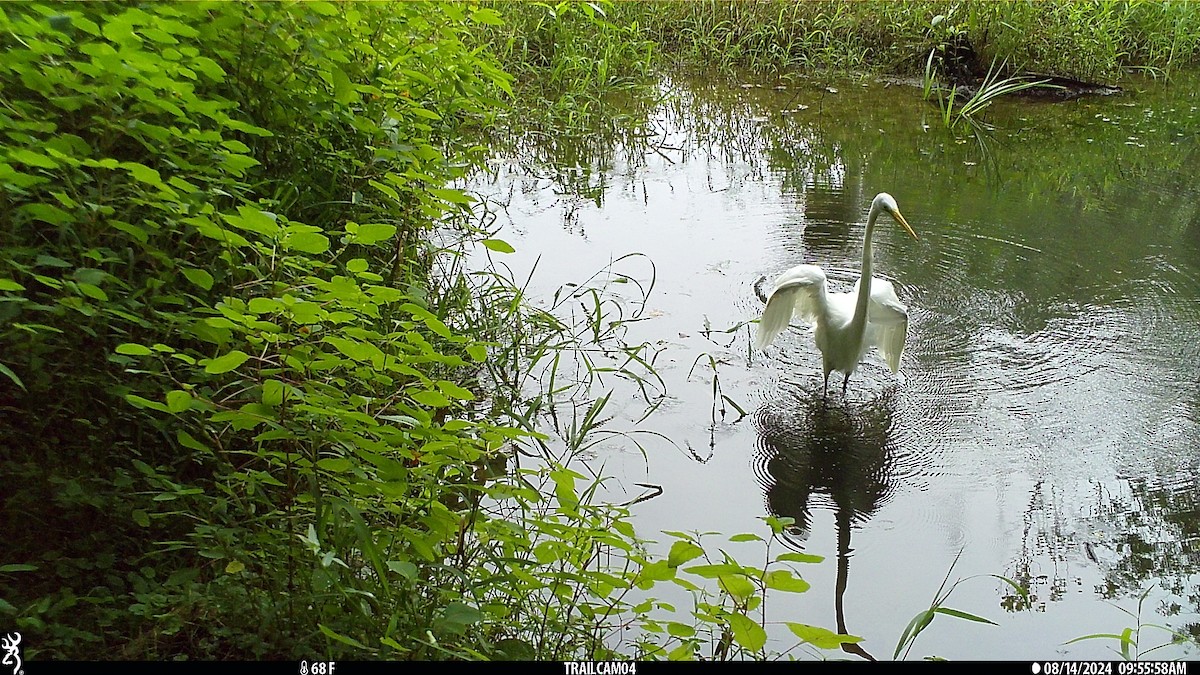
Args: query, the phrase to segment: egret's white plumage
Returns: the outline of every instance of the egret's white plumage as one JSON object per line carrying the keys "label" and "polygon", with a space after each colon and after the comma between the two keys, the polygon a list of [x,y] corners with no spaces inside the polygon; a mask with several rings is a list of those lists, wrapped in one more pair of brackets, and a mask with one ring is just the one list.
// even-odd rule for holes
{"label": "egret's white plumage", "polygon": [[815,342],[822,355],[825,386],[827,390],[829,373],[834,370],[844,373],[843,394],[851,374],[870,347],[877,347],[893,373],[898,371],[907,333],[907,308],[898,298],[890,281],[872,277],[872,261],[871,240],[875,223],[880,213],[887,212],[916,239],[916,235],[900,213],[894,199],[886,193],[880,193],[872,202],[864,237],[861,277],[849,293],[828,293],[826,275],[820,267],[804,264],[789,269],[777,278],[758,325],[756,346],[763,349],[788,327],[793,313],[806,323],[815,326]]}

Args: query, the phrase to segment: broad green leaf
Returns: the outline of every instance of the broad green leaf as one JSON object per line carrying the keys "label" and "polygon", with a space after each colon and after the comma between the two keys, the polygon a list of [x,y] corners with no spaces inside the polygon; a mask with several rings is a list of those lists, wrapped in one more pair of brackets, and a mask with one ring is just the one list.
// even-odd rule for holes
{"label": "broad green leaf", "polygon": [[492,238],[494,239],[485,239],[480,242],[484,247],[490,250],[501,253],[514,253],[515,249],[504,240]]}
{"label": "broad green leaf", "polygon": [[27,204],[19,208],[18,212],[32,219],[37,220],[59,226],[68,224],[74,221],[74,217],[69,213],[52,205],[40,203]]}
{"label": "broad green leaf", "polygon": [[359,225],[357,231],[354,235],[354,241],[359,244],[370,245],[382,241],[390,240],[396,233],[397,229],[395,225],[371,223]]}
{"label": "broad green leaf", "polygon": [[439,390],[446,395],[459,400],[474,400],[475,396],[471,391],[447,380],[438,380],[436,384]]}
{"label": "broad green leaf", "polygon": [[283,246],[290,250],[298,250],[306,253],[315,254],[321,254],[328,250],[330,243],[328,238],[324,235],[317,232],[291,232],[284,238]]}
{"label": "broad green leaf", "polygon": [[58,163],[46,156],[27,149],[22,148],[9,151],[9,156],[11,160],[19,162],[35,167],[49,169],[53,169],[58,167]]}
{"label": "broad green leaf", "polygon": [[170,412],[164,404],[144,398],[134,394],[126,394],[125,399],[131,404],[139,408],[147,408],[166,413]]}
{"label": "broad green leaf", "polygon": [[735,641],[745,649],[756,652],[764,646],[767,638],[766,633],[762,626],[743,614],[735,613],[729,616],[730,627]]}
{"label": "broad green leaf", "polygon": [[317,461],[317,467],[335,473],[342,473],[348,470],[354,464],[351,460],[344,458],[325,458]]}
{"label": "broad green leaf", "polygon": [[575,481],[582,476],[576,472],[564,467],[560,467],[551,471],[550,475],[555,483],[555,494],[560,504],[566,507],[573,508],[578,504],[578,498],[575,491]]}
{"label": "broad green leaf", "polygon": [[248,205],[240,205],[238,209],[238,215],[228,214],[222,214],[222,218],[232,225],[237,228],[271,237],[276,237],[281,227],[275,215]]}
{"label": "broad green leaf", "polygon": [[671,567],[677,567],[682,564],[703,555],[704,551],[701,547],[689,541],[681,541],[674,542],[668,555],[668,565]]}
{"label": "broad green leaf", "polygon": [[476,608],[461,602],[455,601],[448,604],[443,613],[443,620],[449,623],[455,624],[463,626],[474,624],[484,619],[484,615]]}
{"label": "broad green leaf", "polygon": [[229,574],[235,574],[240,572],[245,569],[245,564],[238,560],[232,560],[226,565],[225,572]]}
{"label": "broad green leaf", "polygon": [[381,366],[385,357],[384,353],[372,343],[337,337],[326,337],[323,342],[331,344],[341,353],[355,361],[370,362]]}
{"label": "broad green leaf", "polygon": [[732,542],[763,541],[762,537],[756,534],[750,533],[745,533],[732,536],[728,539]]}
{"label": "broad green leaf", "polygon": [[445,338],[451,338],[452,334],[448,327],[440,320],[432,316],[425,319],[425,325],[433,332]]}
{"label": "broad green leaf", "polygon": [[504,22],[499,14],[495,10],[488,8],[479,8],[472,11],[470,16],[473,21],[489,25],[503,25]]}
{"label": "broad green leaf", "polygon": [[393,560],[386,563],[389,570],[393,571],[410,580],[416,579],[418,571],[416,566],[412,563],[407,561],[395,561]]}
{"label": "broad green leaf", "polygon": [[146,166],[136,162],[123,162],[119,165],[128,171],[133,178],[141,182],[157,186],[162,186],[163,182],[159,172]]}
{"label": "broad green leaf", "polygon": [[687,568],[683,571],[702,577],[715,579],[725,575],[742,573],[742,568],[737,565],[725,563],[726,564],[714,564],[698,565]]}
{"label": "broad green leaf", "polygon": [[690,661],[695,660],[694,648],[691,642],[684,641],[678,646],[673,649],[668,653],[667,657],[669,661]]}
{"label": "broad green leaf", "polygon": [[204,290],[211,290],[214,280],[211,274],[205,270],[197,268],[183,268],[183,274],[191,283]]}
{"label": "broad green leaf", "polygon": [[739,600],[744,600],[754,595],[756,590],[755,585],[745,576],[741,574],[730,574],[718,576],[718,585],[735,598]]}
{"label": "broad green leaf", "polygon": [[222,374],[236,369],[249,359],[249,356],[240,350],[234,350],[218,358],[208,360],[204,370],[211,374]]}
{"label": "broad green leaf", "polygon": [[663,581],[673,579],[676,573],[675,568],[670,566],[664,559],[650,564],[642,566],[638,573],[635,583],[644,590],[651,588],[656,581]]}
{"label": "broad green leaf", "polygon": [[186,411],[191,407],[192,401],[192,397],[189,392],[181,390],[174,390],[167,393],[166,398],[167,406],[170,412],[175,413]]}
{"label": "broad green leaf", "polygon": [[467,194],[460,190],[445,188],[429,188],[428,191],[436,197],[447,202],[461,204],[470,204],[476,202],[475,198]]}
{"label": "broad green leaf", "polygon": [[821,556],[794,552],[790,552],[779,555],[774,559],[780,562],[787,561],[805,563],[819,563],[825,559]]}
{"label": "broad green leaf", "polygon": [[196,439],[190,434],[183,430],[179,430],[176,434],[177,440],[181,445],[187,448],[199,451],[206,451],[209,449],[205,445]]}
{"label": "broad green leaf", "polygon": [[262,403],[271,406],[278,406],[282,404],[284,396],[285,387],[282,381],[271,379],[263,382],[262,389]]}
{"label": "broad green leaf", "polygon": [[85,295],[94,299],[107,302],[109,298],[106,293],[99,287],[89,283],[78,282],[77,285],[80,291]]}
{"label": "broad green leaf", "polygon": [[342,105],[348,105],[359,99],[353,84],[347,75],[339,68],[333,67],[331,71],[331,76],[333,87],[335,100]]}
{"label": "broad green leaf", "polygon": [[800,578],[795,576],[790,570],[773,570],[766,573],[764,577],[764,583],[767,588],[787,592],[802,593],[807,591],[810,587],[809,583]]}
{"label": "broad green leaf", "polygon": [[227,73],[214,61],[208,57],[198,56],[192,60],[191,65],[194,69],[202,73],[215,82],[222,82]]}
{"label": "broad green leaf", "polygon": [[862,642],[862,638],[855,636],[835,633],[827,629],[800,623],[787,622],[788,628],[801,640],[822,649],[837,649],[843,644]]}
{"label": "broad green leaf", "polygon": [[122,343],[115,348],[116,353],[128,355],[141,356],[148,355],[152,353],[151,349],[143,345],[135,343]]}
{"label": "broad green leaf", "polygon": [[0,291],[19,291],[26,290],[24,286],[10,279],[0,279]]}
{"label": "broad green leaf", "polygon": [[450,405],[451,401],[445,396],[439,392],[430,390],[421,390],[411,394],[411,398],[421,404],[432,407],[445,407]]}
{"label": "broad green leaf", "polygon": [[681,623],[672,621],[667,623],[667,630],[670,635],[681,638],[689,638],[695,635],[696,631],[694,627]]}
{"label": "broad green leaf", "polygon": [[135,523],[142,527],[149,527],[150,521],[148,514],[143,510],[139,509],[132,512],[132,517]]}
{"label": "broad green leaf", "polygon": [[66,261],[54,256],[42,254],[37,256],[34,263],[38,266],[45,266],[62,268],[73,267],[72,263]]}
{"label": "broad green leaf", "polygon": [[3,565],[0,565],[0,573],[10,573],[32,571],[39,569],[36,565],[26,564],[7,564]]}
{"label": "broad green leaf", "polygon": [[274,298],[262,297],[255,297],[250,299],[247,306],[251,313],[260,315],[269,313],[275,311],[279,305],[279,301]]}

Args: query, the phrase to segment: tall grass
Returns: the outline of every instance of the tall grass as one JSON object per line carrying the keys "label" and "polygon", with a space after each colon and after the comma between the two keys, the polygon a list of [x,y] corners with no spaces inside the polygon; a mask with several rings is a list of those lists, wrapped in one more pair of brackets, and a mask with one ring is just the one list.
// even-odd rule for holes
{"label": "tall grass", "polygon": [[935,51],[931,50],[926,65],[926,69],[923,81],[923,98],[931,102],[935,98],[941,114],[942,125],[949,129],[955,128],[965,123],[984,129],[991,128],[978,117],[997,100],[1005,96],[1036,88],[1060,88],[1056,85],[1049,84],[1049,79],[1036,80],[1027,76],[1001,77],[999,69],[994,62],[975,90],[960,96],[961,89],[957,87],[944,88],[938,85],[933,70]]}
{"label": "tall grass", "polygon": [[[555,78],[588,72],[599,82],[612,78],[614,72],[627,72],[614,64],[643,63],[651,55],[659,65],[682,63],[696,67],[857,71],[878,70],[903,74],[921,74],[925,56],[951,32],[963,33],[984,62],[1005,61],[1017,68],[1082,79],[1113,78],[1132,68],[1167,75],[1200,59],[1200,13],[1184,1],[1106,0],[1071,3],[969,0],[830,2],[696,0],[691,2],[630,2],[596,5],[605,11],[601,21],[592,3],[546,5],[539,3],[493,2],[508,23],[502,32],[490,35],[503,61],[519,69],[549,68]],[[942,17],[941,27],[932,27],[934,17]],[[582,54],[587,66],[573,60]]]}
{"label": "tall grass", "polygon": [[655,48],[635,22],[613,22],[609,16],[616,8],[611,0],[584,3],[564,0],[555,4],[498,2],[492,3],[504,20],[478,27],[474,39],[497,56],[515,78],[515,97],[522,115],[512,121],[514,127],[576,127],[600,117],[610,96],[634,97],[651,95],[652,85],[649,75]]}

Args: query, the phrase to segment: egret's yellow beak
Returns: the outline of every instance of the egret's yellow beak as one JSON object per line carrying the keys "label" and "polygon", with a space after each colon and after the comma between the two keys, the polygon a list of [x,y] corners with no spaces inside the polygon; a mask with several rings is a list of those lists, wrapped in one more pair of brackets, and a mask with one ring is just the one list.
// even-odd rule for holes
{"label": "egret's yellow beak", "polygon": [[919,238],[898,210],[891,210],[890,212],[896,221],[901,224],[906,231],[915,239],[919,239]]}

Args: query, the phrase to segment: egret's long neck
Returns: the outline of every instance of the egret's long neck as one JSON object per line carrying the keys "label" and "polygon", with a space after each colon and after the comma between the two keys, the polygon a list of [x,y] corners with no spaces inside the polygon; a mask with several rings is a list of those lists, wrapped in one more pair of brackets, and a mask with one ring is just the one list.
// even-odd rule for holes
{"label": "egret's long neck", "polygon": [[871,241],[875,224],[880,210],[874,204],[869,214],[864,237],[862,262],[857,301],[851,325],[857,328],[865,324],[871,290],[872,266],[872,254]]}

